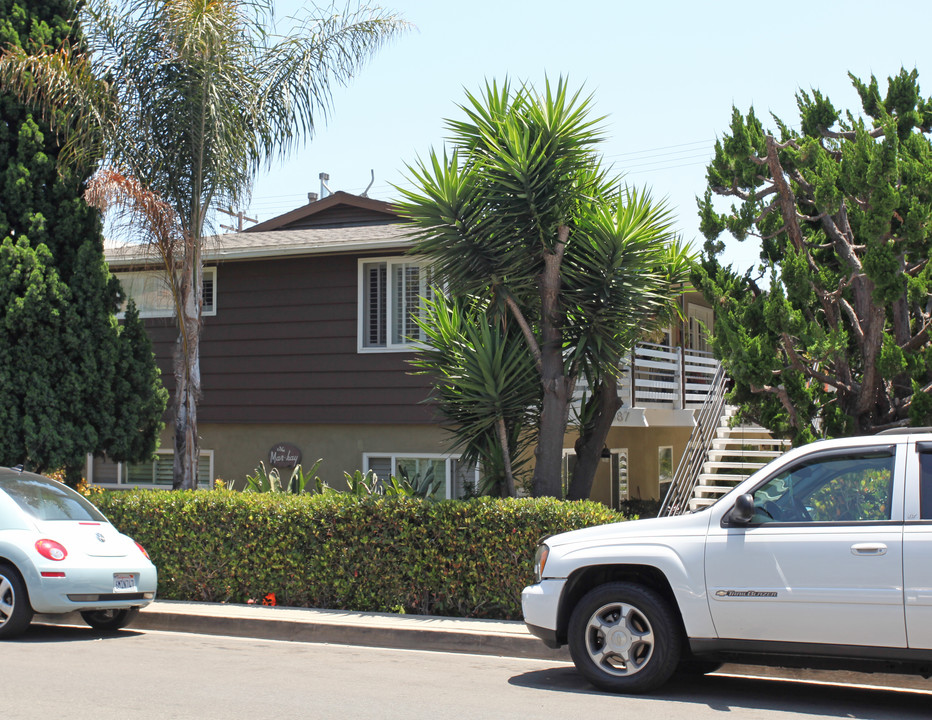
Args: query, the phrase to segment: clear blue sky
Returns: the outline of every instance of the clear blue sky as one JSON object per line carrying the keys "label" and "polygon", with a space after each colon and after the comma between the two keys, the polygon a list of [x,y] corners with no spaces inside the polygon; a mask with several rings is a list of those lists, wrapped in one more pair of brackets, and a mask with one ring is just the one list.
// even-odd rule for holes
{"label": "clear blue sky", "polygon": [[[604,160],[632,184],[650,187],[655,197],[667,197],[677,213],[679,233],[701,246],[694,197],[703,193],[705,170],[715,139],[727,130],[733,104],[745,112],[751,104],[762,119],[772,112],[795,126],[795,95],[798,89],[820,88],[837,107],[858,109],[858,99],[846,75],[849,70],[864,80],[874,73],[882,83],[901,68],[918,68],[924,95],[932,95],[932,6],[926,1],[838,2],[785,0],[781,3],[722,0],[713,2],[561,0],[387,0],[383,3],[417,27],[380,51],[347,88],[336,90],[332,115],[318,122],[316,134],[302,151],[258,177],[247,214],[261,221],[307,203],[307,193],[319,191],[319,173],[328,172],[330,189],[361,193],[376,172],[370,196],[391,201],[395,194],[390,184],[404,184],[404,165],[444,142],[443,119],[458,116],[465,89],[479,90],[487,79],[513,78],[542,85],[544,77],[564,76],[593,95],[597,112],[606,116],[607,140],[602,149]],[[756,261],[756,249],[731,242],[727,258],[744,269]],[[276,14],[280,23],[306,4],[298,0],[275,0]]]}

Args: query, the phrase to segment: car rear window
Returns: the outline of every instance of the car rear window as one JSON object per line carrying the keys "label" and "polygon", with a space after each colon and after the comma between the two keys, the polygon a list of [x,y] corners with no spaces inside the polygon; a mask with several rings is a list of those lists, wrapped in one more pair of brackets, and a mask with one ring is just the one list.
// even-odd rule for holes
{"label": "car rear window", "polygon": [[81,496],[60,483],[37,476],[22,475],[17,477],[0,477],[0,489],[13,499],[20,508],[36,519],[45,521],[66,520],[106,522],[106,518],[89,502]]}

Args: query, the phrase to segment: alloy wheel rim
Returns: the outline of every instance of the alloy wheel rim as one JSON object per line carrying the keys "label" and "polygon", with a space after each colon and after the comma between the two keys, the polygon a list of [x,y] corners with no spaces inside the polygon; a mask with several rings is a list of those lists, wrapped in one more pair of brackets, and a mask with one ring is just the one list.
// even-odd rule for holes
{"label": "alloy wheel rim", "polygon": [[640,671],[649,663],[654,651],[656,641],[652,626],[644,613],[632,605],[620,602],[604,604],[591,615],[586,625],[585,636],[586,649],[592,662],[602,671],[614,676],[623,677],[634,675]]}

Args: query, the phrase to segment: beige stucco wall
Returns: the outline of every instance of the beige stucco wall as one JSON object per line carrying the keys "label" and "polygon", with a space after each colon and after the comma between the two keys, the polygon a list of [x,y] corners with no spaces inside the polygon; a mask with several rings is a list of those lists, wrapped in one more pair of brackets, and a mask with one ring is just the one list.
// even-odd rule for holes
{"label": "beige stucco wall", "polygon": [[[352,473],[363,466],[363,453],[447,453],[448,434],[435,425],[318,425],[266,424],[246,425],[200,424],[201,450],[214,450],[214,476],[242,487],[247,474],[252,474],[262,460],[268,466],[269,451],[274,445],[284,442],[296,446],[302,453],[302,466],[309,469],[318,458],[324,459],[318,472],[322,480],[334,486],[342,483],[344,471]],[[168,449],[172,447],[172,435],[166,430],[163,434],[161,447]],[[206,488],[205,478],[201,478],[201,485]]]}
{"label": "beige stucco wall", "polygon": [[[290,443],[302,452],[302,465],[307,469],[319,458],[324,458],[318,473],[327,484],[341,486],[344,471],[352,473],[363,468],[363,453],[379,454],[384,453],[439,454],[448,452],[449,434],[436,425],[327,425],[260,424],[250,425],[201,424],[199,428],[201,439],[201,450],[214,450],[214,479],[221,478],[242,488],[247,474],[252,474],[262,460],[268,466],[269,450],[278,443]],[[629,498],[637,499],[659,499],[659,447],[672,446],[674,467],[685,449],[691,427],[613,427],[605,444],[611,450],[628,449]],[[610,504],[610,466],[606,462],[598,474],[593,488],[592,499]],[[161,448],[172,448],[172,436],[166,429],[161,440]],[[577,435],[571,432],[566,435],[564,447],[572,449]],[[202,487],[207,487],[207,478],[201,478]]]}
{"label": "beige stucco wall", "polygon": [[[609,433],[605,446],[611,450],[628,449],[628,467],[629,497],[633,499],[660,499],[659,494],[659,448],[669,446],[673,447],[673,467],[676,467],[686,447],[692,428],[687,426],[653,426],[649,427],[613,427]],[[606,465],[605,472],[597,474],[592,493],[592,499],[608,504],[610,500],[610,475]],[[567,433],[563,447],[572,448],[576,438],[575,433]]]}

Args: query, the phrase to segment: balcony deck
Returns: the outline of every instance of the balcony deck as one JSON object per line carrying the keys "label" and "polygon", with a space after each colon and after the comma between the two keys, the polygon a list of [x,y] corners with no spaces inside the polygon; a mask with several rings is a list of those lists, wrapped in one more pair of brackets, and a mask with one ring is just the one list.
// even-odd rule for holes
{"label": "balcony deck", "polygon": [[[672,346],[649,343],[639,343],[622,364],[622,374],[619,380],[619,393],[623,404],[615,424],[629,424],[630,411],[636,409],[692,410],[701,407],[713,388],[713,380],[720,364],[711,353]],[[585,381],[578,382],[573,404],[577,407],[587,387]]]}

